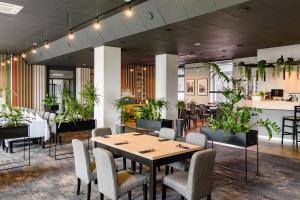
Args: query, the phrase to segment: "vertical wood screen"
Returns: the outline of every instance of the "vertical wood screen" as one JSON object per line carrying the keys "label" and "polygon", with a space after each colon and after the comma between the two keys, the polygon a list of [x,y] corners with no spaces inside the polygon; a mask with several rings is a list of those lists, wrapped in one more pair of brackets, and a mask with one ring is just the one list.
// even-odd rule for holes
{"label": "vertical wood screen", "polygon": [[46,66],[42,65],[33,65],[33,97],[34,95],[33,102],[33,107],[38,110],[43,110],[43,99],[45,98],[46,92]]}
{"label": "vertical wood screen", "polygon": [[129,91],[134,95],[137,100],[143,101],[147,99],[154,99],[155,97],[155,67],[153,66],[137,65],[122,65],[121,70],[121,87],[122,91]]}
{"label": "vertical wood screen", "polygon": [[[2,66],[1,63],[1,62],[4,57],[3,55],[0,55],[0,88],[5,89],[7,88],[7,67],[6,65]],[[6,93],[6,92],[3,92],[4,98],[5,100],[6,96],[5,97]]]}
{"label": "vertical wood screen", "polygon": [[80,78],[81,88],[85,86],[89,81],[93,80],[92,73],[93,75],[92,70],[91,68],[80,68],[80,74],[81,74]]}

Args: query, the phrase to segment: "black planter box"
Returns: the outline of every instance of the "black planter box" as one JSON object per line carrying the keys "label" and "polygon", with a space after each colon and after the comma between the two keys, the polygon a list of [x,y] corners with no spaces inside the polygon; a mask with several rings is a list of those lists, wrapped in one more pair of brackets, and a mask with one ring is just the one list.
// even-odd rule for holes
{"label": "black planter box", "polygon": [[16,138],[29,137],[29,126],[27,125],[20,125],[22,126],[12,127],[1,127],[0,125],[0,139],[11,139]]}
{"label": "black planter box", "polygon": [[82,131],[87,130],[91,130],[95,128],[96,126],[96,121],[93,119],[94,120],[80,121],[65,123],[61,123],[60,126],[57,122],[56,127],[56,133],[69,132]]}
{"label": "black planter box", "polygon": [[173,120],[163,119],[161,121],[157,120],[141,119],[137,119],[136,122],[136,127],[139,128],[145,129],[149,131],[158,131],[162,128],[164,127],[167,128],[173,128]]}
{"label": "black planter box", "polygon": [[59,105],[55,105],[51,106],[47,105],[44,105],[44,110],[47,112],[55,112],[59,110]]}
{"label": "black planter box", "polygon": [[230,133],[224,133],[224,132],[220,130],[214,131],[211,128],[207,127],[202,127],[199,132],[205,134],[208,138],[208,140],[237,146],[243,147],[247,147],[255,145],[257,145],[258,141],[258,132],[255,130],[250,130],[247,134],[243,133],[234,134]]}

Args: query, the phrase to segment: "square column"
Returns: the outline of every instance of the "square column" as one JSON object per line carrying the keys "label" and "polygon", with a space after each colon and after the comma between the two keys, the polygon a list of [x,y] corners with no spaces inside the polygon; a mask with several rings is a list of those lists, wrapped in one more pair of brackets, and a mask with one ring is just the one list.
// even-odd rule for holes
{"label": "square column", "polygon": [[162,114],[162,118],[175,120],[176,119],[177,119],[178,112],[176,108],[176,104],[178,99],[178,66],[177,68],[178,62],[178,56],[176,55],[164,54],[160,55],[156,55],[155,61],[156,63],[156,70],[155,74],[156,80],[155,85],[156,83],[156,99],[161,98],[165,98],[168,102],[168,110],[164,110]]}
{"label": "square column", "polygon": [[115,130],[115,125],[120,123],[120,115],[117,111],[113,104],[116,99],[120,98],[121,94],[121,49],[119,48],[105,46],[101,46],[94,49],[94,83],[97,88],[97,92],[100,96],[100,103],[95,106],[94,111],[94,116],[97,121],[97,127],[109,127]]}

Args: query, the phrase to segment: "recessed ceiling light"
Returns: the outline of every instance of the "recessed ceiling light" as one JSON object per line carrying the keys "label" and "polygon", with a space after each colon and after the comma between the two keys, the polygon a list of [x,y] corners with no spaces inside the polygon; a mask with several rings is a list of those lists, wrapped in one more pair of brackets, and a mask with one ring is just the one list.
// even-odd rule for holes
{"label": "recessed ceiling light", "polygon": [[202,44],[198,42],[199,43],[194,43],[195,46],[200,46]]}
{"label": "recessed ceiling light", "polygon": [[2,2],[0,2],[0,13],[10,14],[12,15],[16,15],[25,7],[17,5],[13,4],[6,3]]}

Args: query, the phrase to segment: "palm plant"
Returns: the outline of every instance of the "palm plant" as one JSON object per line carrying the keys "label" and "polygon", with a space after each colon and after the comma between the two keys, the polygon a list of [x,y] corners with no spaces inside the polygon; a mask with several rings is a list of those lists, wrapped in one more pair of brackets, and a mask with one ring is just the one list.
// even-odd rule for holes
{"label": "palm plant", "polygon": [[57,101],[57,97],[54,95],[48,95],[48,93],[43,101],[44,105],[51,106],[53,106],[58,105]]}
{"label": "palm plant", "polygon": [[160,120],[161,120],[161,116],[163,108],[167,109],[168,105],[167,101],[163,98],[159,98],[161,99],[153,100],[155,99],[146,100],[145,104],[140,106],[136,108],[136,110],[140,119]]}
{"label": "palm plant", "polygon": [[182,113],[185,108],[186,110],[186,105],[184,101],[178,101],[176,105],[176,109],[177,107],[179,114],[178,112],[178,117],[181,118],[182,117]]}
{"label": "palm plant", "polygon": [[15,107],[10,106],[12,105],[3,104],[1,107],[0,118],[4,120],[4,125],[1,126],[6,127],[16,127],[22,125],[23,114],[22,114],[21,110]]}
{"label": "palm plant", "polygon": [[131,98],[127,96],[123,96],[125,97],[121,97],[121,98],[114,101],[114,105],[117,110],[121,112],[120,113],[121,123],[124,124],[129,118],[129,114],[126,110],[126,106],[128,105],[128,102]]}

